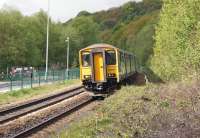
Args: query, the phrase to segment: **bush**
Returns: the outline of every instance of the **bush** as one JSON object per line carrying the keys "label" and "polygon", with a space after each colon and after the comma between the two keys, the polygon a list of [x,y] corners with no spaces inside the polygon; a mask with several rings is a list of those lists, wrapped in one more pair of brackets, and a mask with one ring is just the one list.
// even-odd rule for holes
{"label": "bush", "polygon": [[190,78],[190,75],[195,76],[193,75],[199,72],[200,62],[200,51],[199,53],[200,47],[200,21],[199,23],[200,15],[200,1],[192,0],[173,0],[175,1],[169,0],[165,0],[160,19],[159,23],[156,29],[156,42],[154,50],[154,55],[151,62],[151,67],[162,79],[166,81],[173,80],[185,80],[185,78]]}

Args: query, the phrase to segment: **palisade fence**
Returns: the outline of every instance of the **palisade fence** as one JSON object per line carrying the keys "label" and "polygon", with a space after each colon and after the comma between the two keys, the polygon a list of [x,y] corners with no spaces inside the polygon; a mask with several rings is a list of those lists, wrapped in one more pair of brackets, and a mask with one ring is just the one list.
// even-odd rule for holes
{"label": "palisade fence", "polygon": [[35,71],[27,73],[15,73],[17,74],[7,76],[5,75],[0,78],[2,83],[0,85],[0,92],[3,91],[8,91],[17,90],[25,88],[29,88],[36,87],[46,84],[52,84],[50,83],[60,82],[68,80],[78,79],[79,78],[80,70],[77,68],[73,69],[69,69],[68,73],[67,75],[67,70],[49,70],[46,79],[45,76],[45,71]]}

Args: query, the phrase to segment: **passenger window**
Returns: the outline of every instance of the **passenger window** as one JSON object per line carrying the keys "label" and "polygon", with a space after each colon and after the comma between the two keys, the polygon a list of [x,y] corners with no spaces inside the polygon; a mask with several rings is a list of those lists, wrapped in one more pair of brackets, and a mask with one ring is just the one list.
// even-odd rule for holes
{"label": "passenger window", "polygon": [[90,58],[90,53],[83,53],[82,56],[82,65],[83,67],[87,67],[91,65]]}
{"label": "passenger window", "polygon": [[106,51],[106,64],[109,65],[115,65],[116,63],[116,56],[115,51]]}

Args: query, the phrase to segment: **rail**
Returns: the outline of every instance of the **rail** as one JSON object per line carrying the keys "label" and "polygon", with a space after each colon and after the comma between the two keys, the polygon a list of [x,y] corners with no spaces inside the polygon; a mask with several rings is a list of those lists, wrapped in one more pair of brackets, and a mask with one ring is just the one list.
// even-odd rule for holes
{"label": "rail", "polygon": [[75,111],[92,102],[93,100],[93,98],[91,97],[86,98],[88,99],[84,99],[78,102],[79,103],[75,103],[72,105],[70,105],[70,108],[66,108],[66,110],[64,110],[61,112],[52,117],[37,124],[36,124],[33,126],[13,136],[13,138],[19,138],[29,136],[32,134],[34,134],[41,129],[47,126],[60,118],[62,118],[62,117]]}
{"label": "rail", "polygon": [[66,99],[70,98],[83,92],[84,92],[83,86],[79,86],[72,89],[49,96],[24,103],[23,104],[11,107],[8,107],[6,110],[5,108],[1,110],[0,111],[0,124],[7,122],[22,116],[27,114],[52,105],[60,102]]}

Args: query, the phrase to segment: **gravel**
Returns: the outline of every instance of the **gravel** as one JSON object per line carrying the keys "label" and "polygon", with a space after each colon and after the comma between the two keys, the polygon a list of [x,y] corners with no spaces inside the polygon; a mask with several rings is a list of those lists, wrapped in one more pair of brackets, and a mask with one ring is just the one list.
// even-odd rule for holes
{"label": "gravel", "polygon": [[88,98],[91,98],[87,92],[85,92],[69,99],[63,101],[59,103],[45,108],[35,112],[19,118],[11,122],[5,123],[7,124],[0,125],[0,137],[4,138],[5,137],[12,137],[16,134],[29,128],[50,118],[64,111],[65,110],[69,110],[79,102],[81,101],[88,100]]}

